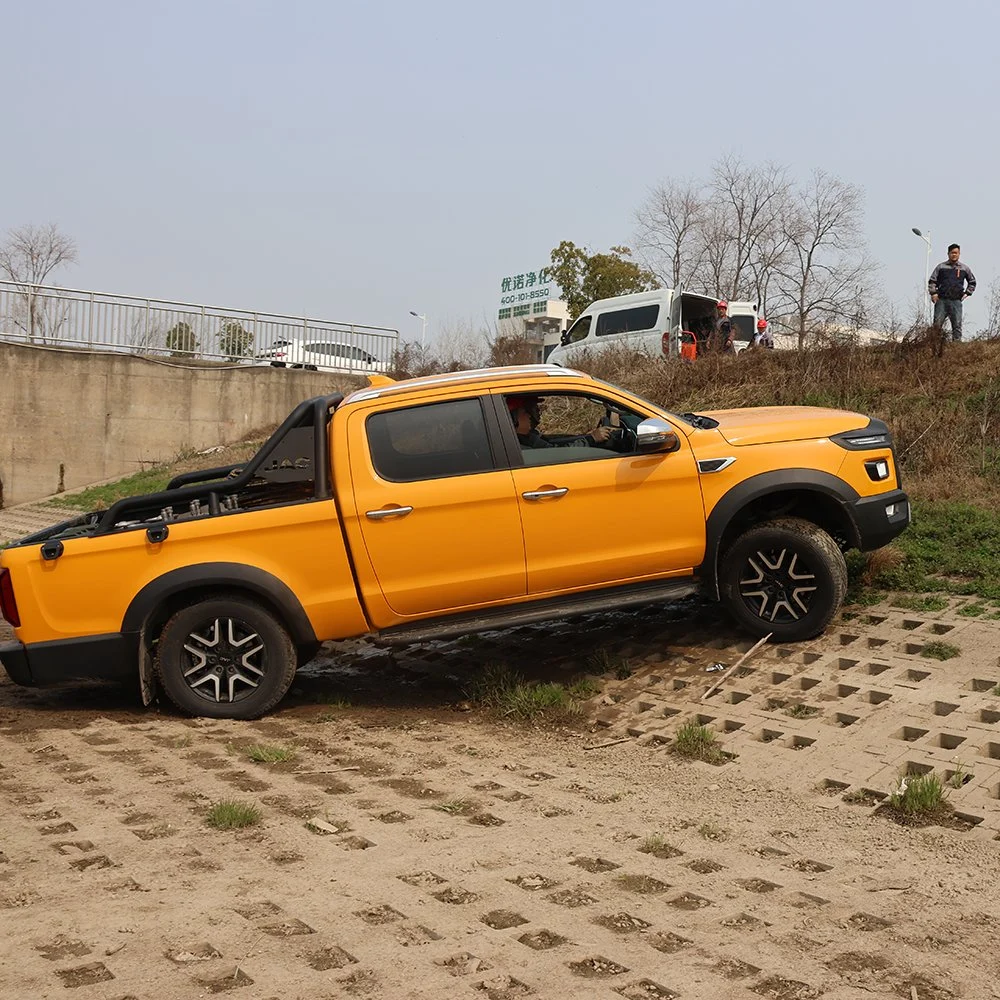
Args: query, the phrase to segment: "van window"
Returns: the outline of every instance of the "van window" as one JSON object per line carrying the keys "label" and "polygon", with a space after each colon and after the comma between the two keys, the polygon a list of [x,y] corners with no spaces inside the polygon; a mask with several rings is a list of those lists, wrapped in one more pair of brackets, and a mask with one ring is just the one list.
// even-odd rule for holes
{"label": "van window", "polygon": [[586,338],[589,334],[592,318],[590,315],[585,315],[577,320],[564,336],[563,344],[576,343]]}
{"label": "van window", "polygon": [[749,343],[753,338],[755,330],[755,322],[753,316],[745,315],[738,315],[732,317],[734,340]]}
{"label": "van window", "polygon": [[415,481],[492,471],[493,461],[481,405],[478,399],[443,402],[374,413],[366,420],[366,430],[373,463],[378,474],[384,479],[395,481]]}
{"label": "van window", "polygon": [[631,332],[644,331],[653,329],[656,325],[659,308],[658,303],[647,306],[637,307],[604,313],[599,316],[596,328],[596,336],[603,336]]}

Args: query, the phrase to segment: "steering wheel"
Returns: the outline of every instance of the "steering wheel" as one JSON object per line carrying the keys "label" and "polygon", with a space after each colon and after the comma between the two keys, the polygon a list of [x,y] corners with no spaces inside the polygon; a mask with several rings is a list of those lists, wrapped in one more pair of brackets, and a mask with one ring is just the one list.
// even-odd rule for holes
{"label": "steering wheel", "polygon": [[613,432],[607,443],[613,450],[623,453],[629,453],[638,450],[638,438],[636,433],[622,422],[616,426],[612,423],[611,412],[609,408],[599,422],[599,426],[611,427]]}

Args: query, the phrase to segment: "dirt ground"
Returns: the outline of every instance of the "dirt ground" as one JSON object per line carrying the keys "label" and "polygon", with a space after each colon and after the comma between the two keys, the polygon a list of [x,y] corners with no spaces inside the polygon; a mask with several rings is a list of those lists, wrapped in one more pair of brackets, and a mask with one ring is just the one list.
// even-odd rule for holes
{"label": "dirt ground", "polygon": [[[962,616],[958,599],[946,612],[925,616],[886,605],[849,615],[821,640],[791,648],[768,646],[704,702],[716,660],[732,665],[749,646],[696,604],[653,609],[388,653],[359,644],[330,648],[302,673],[288,701],[267,720],[240,724],[188,719],[164,707],[142,710],[133,692],[90,684],[34,692],[0,682],[0,997],[182,1000],[230,992],[241,1000],[268,998],[687,998],[759,1000],[1000,997],[998,856],[1000,823],[1000,622]],[[534,676],[573,677],[596,649],[629,661],[584,705],[579,727],[531,728],[494,721],[468,705],[462,685],[484,662],[506,662]],[[900,774],[932,769],[953,782],[949,825],[903,828],[880,813],[880,800]],[[712,727],[731,758],[722,767],[679,759],[668,748],[677,726],[694,717]],[[204,822],[209,806],[229,797],[259,804],[261,825],[222,833]],[[293,760],[255,765],[242,750],[251,742],[295,749]],[[943,637],[961,652],[946,662],[926,657],[928,644]]]}

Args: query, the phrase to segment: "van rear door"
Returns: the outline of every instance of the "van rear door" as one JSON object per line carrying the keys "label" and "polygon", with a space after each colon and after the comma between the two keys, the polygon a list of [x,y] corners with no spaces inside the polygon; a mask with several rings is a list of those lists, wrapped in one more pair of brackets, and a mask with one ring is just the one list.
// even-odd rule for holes
{"label": "van rear door", "polygon": [[683,296],[680,288],[675,290],[671,305],[669,325],[669,357],[677,357],[680,352],[679,346],[683,327],[683,312],[682,308]]}

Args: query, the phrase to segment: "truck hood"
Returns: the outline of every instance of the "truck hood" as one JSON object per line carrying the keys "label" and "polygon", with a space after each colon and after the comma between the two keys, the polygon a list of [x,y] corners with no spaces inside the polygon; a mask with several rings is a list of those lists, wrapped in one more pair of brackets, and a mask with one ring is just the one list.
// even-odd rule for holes
{"label": "truck hood", "polygon": [[701,412],[719,422],[718,430],[730,445],[738,446],[827,438],[837,433],[867,427],[869,418],[860,414],[831,408],[784,406],[748,408]]}

